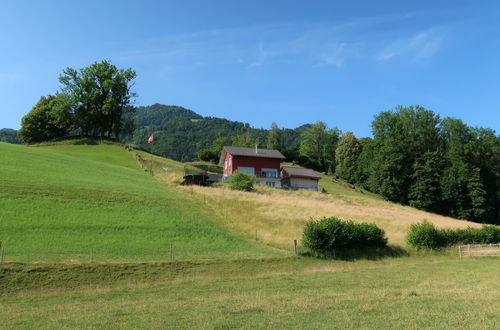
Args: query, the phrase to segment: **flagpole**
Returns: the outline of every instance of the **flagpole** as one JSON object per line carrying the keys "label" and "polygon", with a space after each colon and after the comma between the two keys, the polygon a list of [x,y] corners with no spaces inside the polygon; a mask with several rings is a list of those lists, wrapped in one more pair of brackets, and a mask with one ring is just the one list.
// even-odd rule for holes
{"label": "flagpole", "polygon": [[[151,147],[150,152],[150,164],[149,173],[152,177],[153,175],[153,168],[152,170],[153,164],[153,151]],[[154,140],[154,136],[155,135],[151,134],[148,140],[148,144],[152,144]]]}

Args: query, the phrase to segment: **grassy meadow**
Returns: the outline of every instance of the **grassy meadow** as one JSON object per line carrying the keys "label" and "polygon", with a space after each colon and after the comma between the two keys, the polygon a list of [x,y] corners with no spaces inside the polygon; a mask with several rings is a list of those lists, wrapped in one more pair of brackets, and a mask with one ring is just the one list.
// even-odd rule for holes
{"label": "grassy meadow", "polygon": [[[129,152],[117,144],[78,145],[74,141],[41,146],[23,146],[0,143],[0,239],[5,245],[5,261],[0,266],[0,328],[227,328],[444,328],[468,328],[497,329],[500,324],[499,258],[457,258],[455,249],[439,252],[401,254],[399,258],[347,261],[290,256],[293,239],[300,239],[304,223],[309,219],[332,215],[356,221],[374,222],[385,230],[391,244],[405,247],[404,237],[409,226],[425,219],[441,227],[479,226],[473,223],[449,218],[386,202],[377,196],[323,176],[321,184],[329,193],[278,190],[260,187],[252,193],[229,191],[223,184],[212,187],[180,187],[184,164],[138,151]],[[136,159],[136,153],[144,160],[142,168]],[[170,261],[170,246],[174,247],[174,260]],[[154,176],[148,174],[148,164],[152,164]]]}
{"label": "grassy meadow", "polygon": [[147,264],[67,266],[63,265],[22,267],[16,265],[0,268],[1,283],[0,288],[0,319],[4,328],[214,328],[303,328],[307,329],[328,328],[388,328],[392,329],[453,328],[497,329],[500,323],[499,259],[462,259],[437,256],[429,256],[368,261],[346,262],[293,257],[274,259],[166,263],[162,264]]}
{"label": "grassy meadow", "polygon": [[280,255],[280,253],[251,242],[246,242],[231,235],[215,221],[215,215],[188,192],[160,183],[144,171],[140,171],[133,155],[118,145],[109,144],[93,145],[63,145],[32,147],[0,143],[0,239],[4,242],[5,261],[30,262],[62,261],[67,262],[87,262],[91,258],[96,261],[132,261],[169,260],[171,244],[176,259],[233,258]]}

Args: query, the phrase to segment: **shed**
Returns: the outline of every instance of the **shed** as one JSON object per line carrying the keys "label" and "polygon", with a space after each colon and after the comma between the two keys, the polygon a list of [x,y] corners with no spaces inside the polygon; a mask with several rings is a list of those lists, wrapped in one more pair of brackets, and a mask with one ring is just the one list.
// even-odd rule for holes
{"label": "shed", "polygon": [[311,169],[303,168],[291,167],[285,166],[287,167],[282,167],[282,183],[283,185],[295,190],[301,189],[314,191],[318,191],[318,184],[320,176]]}

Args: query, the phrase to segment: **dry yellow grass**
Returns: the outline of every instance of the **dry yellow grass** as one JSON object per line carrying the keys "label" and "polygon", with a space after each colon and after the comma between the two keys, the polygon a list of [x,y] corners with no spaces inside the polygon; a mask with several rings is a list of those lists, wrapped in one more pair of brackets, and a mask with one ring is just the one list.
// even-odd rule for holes
{"label": "dry yellow grass", "polygon": [[334,216],[359,222],[373,222],[385,230],[390,244],[403,245],[406,233],[410,225],[426,220],[441,228],[464,228],[468,226],[477,227],[481,225],[472,222],[455,219],[430,213],[384,201],[370,198],[363,195],[357,196],[340,196],[311,192],[284,191],[268,188],[260,188],[255,192],[242,192],[230,190],[226,187],[214,188],[196,186],[187,188],[198,194],[203,196],[209,206],[219,213],[221,221],[225,226],[233,230],[244,234],[250,238],[257,238],[267,244],[281,248],[291,246],[293,239],[300,239],[305,222],[310,219]]}
{"label": "dry yellow grass", "polygon": [[[279,248],[285,248],[289,249],[294,239],[300,240],[305,222],[311,219],[335,216],[357,222],[372,222],[384,229],[389,240],[389,244],[404,246],[406,233],[410,225],[426,220],[441,228],[453,228],[480,227],[477,223],[447,217],[388,202],[373,194],[347,188],[340,182],[325,182],[329,179],[322,175],[323,186],[331,193],[325,193],[305,191],[288,191],[269,188],[259,186],[255,192],[244,192],[231,190],[225,186],[219,187],[202,187],[196,186],[184,187],[178,186],[179,189],[187,189],[193,192],[192,196],[205,206],[211,208],[218,216],[220,223],[237,235],[252,239],[256,239],[266,244]],[[154,157],[154,165],[156,177],[167,184],[177,185],[180,181],[182,164],[159,157]],[[164,172],[162,164],[168,164],[172,170]]]}

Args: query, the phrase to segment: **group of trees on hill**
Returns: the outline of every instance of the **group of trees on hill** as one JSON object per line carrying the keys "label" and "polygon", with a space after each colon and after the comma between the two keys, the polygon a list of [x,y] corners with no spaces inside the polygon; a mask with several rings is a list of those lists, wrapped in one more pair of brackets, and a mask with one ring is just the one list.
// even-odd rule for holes
{"label": "group of trees on hill", "polygon": [[131,99],[136,96],[131,89],[136,75],[135,71],[131,69],[119,69],[108,61],[94,63],[88,67],[78,70],[71,68],[65,69],[59,78],[61,85],[61,90],[54,95],[42,96],[38,102],[27,115],[23,116],[19,135],[22,140],[29,143],[46,141],[66,137],[71,133],[87,137],[102,138],[118,138],[123,131],[129,131],[133,130],[131,115],[134,109],[130,105]]}
{"label": "group of trees on hill", "polygon": [[350,132],[345,134],[340,138],[336,151],[336,174],[353,184],[357,184],[386,198],[391,201],[438,213],[479,222],[500,223],[500,139],[492,129],[470,127],[458,119],[450,118],[441,119],[436,113],[419,106],[399,107],[394,111],[380,112],[372,123],[373,138],[358,139]]}

